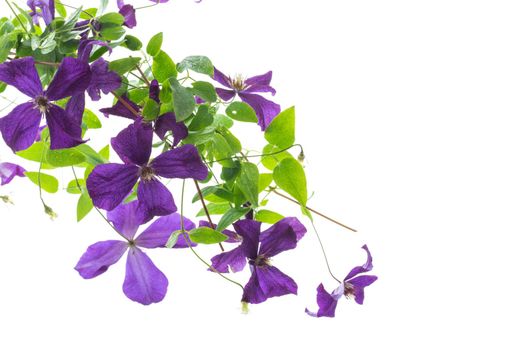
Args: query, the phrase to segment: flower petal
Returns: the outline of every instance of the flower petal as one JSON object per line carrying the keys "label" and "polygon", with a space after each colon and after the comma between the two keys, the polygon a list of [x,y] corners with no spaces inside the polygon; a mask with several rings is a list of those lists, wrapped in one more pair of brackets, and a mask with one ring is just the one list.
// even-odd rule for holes
{"label": "flower petal", "polygon": [[237,93],[233,90],[229,90],[220,88],[216,88],[216,92],[219,97],[224,101],[228,101],[234,98],[236,94]]}
{"label": "flower petal", "polygon": [[124,241],[111,240],[107,241],[98,242],[88,247],[87,251],[82,256],[75,267],[75,268],[83,278],[88,279],[96,277],[105,272],[108,268],[119,260],[128,248],[128,244]]}
{"label": "flower petal", "polygon": [[86,181],[87,188],[94,205],[99,208],[107,210],[112,210],[118,206],[123,201],[133,188],[139,177],[139,168],[133,165],[113,164],[101,164],[96,166]]}
{"label": "flower petal", "polygon": [[294,280],[275,267],[271,266],[266,266],[262,267],[257,267],[253,268],[252,276],[246,286],[245,285],[242,301],[254,304],[262,303],[269,298],[291,294],[297,294],[298,287]]}
{"label": "flower petal", "polygon": [[51,104],[49,110],[46,114],[46,119],[49,130],[50,138],[50,149],[54,150],[74,147],[85,142],[81,137],[82,133],[81,122],[78,115],[70,115],[63,109],[57,105]]}
{"label": "flower petal", "polygon": [[[156,220],[137,237],[136,244],[141,247],[148,248],[155,248],[164,247],[169,239],[171,234],[181,229],[181,215],[178,213],[174,213],[169,215],[161,217]],[[184,218],[184,230],[189,231],[195,228],[195,224],[187,218]],[[187,246],[186,242],[182,247],[183,248]],[[184,241],[185,242],[184,237],[181,237]],[[180,245],[176,248],[181,248]]]}
{"label": "flower petal", "polygon": [[24,177],[25,177],[25,174],[24,174],[26,170],[20,166],[12,163],[6,162],[2,163],[0,163],[0,186],[6,185],[12,181],[15,176]]}
{"label": "flower petal", "polygon": [[156,175],[166,178],[179,178],[183,179],[188,178],[192,178],[198,180],[205,180],[208,174],[208,169],[202,160],[197,149],[194,145],[187,144],[161,154],[152,161],[150,165],[153,168]]}
{"label": "flower petal", "polygon": [[32,57],[24,57],[26,58],[17,59],[0,64],[0,80],[9,85],[14,87],[24,94],[33,98],[42,94],[43,90],[41,82]]}
{"label": "flower petal", "polygon": [[322,284],[320,284],[317,289],[317,303],[320,309],[316,312],[309,311],[307,308],[305,311],[308,315],[315,317],[335,317],[335,311],[338,302],[342,294],[331,295],[327,292]]}
{"label": "flower petal", "polygon": [[128,298],[144,305],[148,305],[153,303],[157,303],[163,300],[166,294],[168,285],[168,281],[166,277],[153,263],[149,257],[138,248],[134,247],[129,250],[126,265],[126,275],[123,287],[123,291]]}
{"label": "flower petal", "polygon": [[124,18],[124,25],[129,28],[134,28],[137,24],[135,12],[136,12],[133,6],[128,4],[119,7],[119,12]]}
{"label": "flower petal", "polygon": [[269,86],[271,82],[272,78],[272,71],[268,71],[268,72],[264,74],[251,77],[246,79],[244,83],[248,86],[257,85]]}
{"label": "flower petal", "polygon": [[107,108],[103,108],[98,111],[102,112],[107,118],[109,115],[113,115],[135,120],[139,117],[129,109],[133,109],[135,111],[140,112],[140,107],[132,101],[125,95],[121,95],[114,106]]}
{"label": "flower petal", "polygon": [[74,121],[75,125],[82,125],[82,121],[83,115],[85,108],[85,93],[81,93],[71,97],[67,102],[65,111]]}
{"label": "flower petal", "polygon": [[280,105],[268,100],[261,96],[254,94],[240,92],[239,95],[242,101],[250,105],[255,111],[258,118],[258,124],[264,132],[273,119],[279,114],[281,110]]}
{"label": "flower petal", "polygon": [[231,84],[231,79],[228,77],[223,73],[216,68],[214,66],[214,73],[213,80],[214,80],[218,82],[222,85],[229,88],[233,88]]}
{"label": "flower petal", "polygon": [[34,108],[33,102],[28,102],[17,106],[6,116],[0,120],[0,131],[6,144],[15,152],[26,149],[33,144],[37,135],[41,118],[41,114],[39,110]]}
{"label": "flower petal", "polygon": [[266,257],[271,257],[287,250],[293,249],[297,246],[297,242],[304,236],[306,229],[299,221],[297,218],[289,217],[281,220],[262,233],[261,234],[261,239],[260,253]]}
{"label": "flower petal", "polygon": [[151,153],[153,134],[153,128],[148,124],[143,124],[139,119],[135,123],[131,124],[123,130],[115,137],[111,139],[112,146],[123,162],[127,164],[134,164],[140,166],[146,165],[148,163]]}
{"label": "flower petal", "polygon": [[243,270],[246,265],[247,261],[246,257],[241,246],[239,246],[230,251],[219,254],[215,256],[211,259],[213,269],[208,269],[211,271],[223,273],[227,273],[231,271],[234,272],[239,272]]}
{"label": "flower petal", "polygon": [[243,90],[243,92],[250,93],[262,93],[269,92],[273,94],[271,95],[275,95],[276,94],[276,90],[272,87],[267,85],[253,85]]}
{"label": "flower petal", "polygon": [[128,203],[123,203],[107,213],[107,219],[112,223],[116,230],[129,239],[133,239],[139,227],[143,224],[148,221],[149,217],[147,216],[146,211],[139,203],[140,202],[136,200]]}
{"label": "flower petal", "polygon": [[87,39],[85,40],[81,40],[78,47],[78,58],[83,61],[88,62],[89,62],[93,46],[97,45],[98,46],[102,47],[106,47],[110,53],[112,52],[112,48],[111,47],[107,42],[96,40],[91,39]]}
{"label": "flower petal", "polygon": [[149,98],[153,100],[158,103],[160,103],[160,88],[158,80],[154,79],[150,82],[149,93]]}
{"label": "flower petal", "polygon": [[155,132],[160,139],[164,139],[167,132],[171,130],[173,137],[173,144],[174,146],[178,145],[181,140],[185,139],[188,135],[188,130],[184,122],[177,122],[176,119],[175,114],[170,112],[162,115],[156,120],[154,126]]}
{"label": "flower petal", "polygon": [[372,261],[372,257],[367,245],[365,245],[361,247],[366,251],[367,255],[367,260],[365,264],[361,266],[354,267],[350,272],[345,278],[344,280],[347,281],[358,274],[371,271],[373,267]]}
{"label": "flower petal", "polygon": [[259,241],[261,225],[261,222],[256,221],[247,219],[237,221],[233,225],[235,230],[239,235],[243,237],[241,245],[244,254],[247,258],[251,259],[255,259],[258,254]]}
{"label": "flower petal", "polygon": [[156,179],[149,180],[140,180],[137,193],[138,199],[144,207],[150,216],[163,216],[171,214],[177,211],[177,208],[174,202],[171,192],[161,182]]}
{"label": "flower petal", "polygon": [[364,288],[370,285],[375,282],[378,278],[377,276],[367,275],[363,275],[365,276],[358,276],[348,281],[347,282],[351,284],[354,290],[355,301],[359,304],[362,305],[364,301]]}
{"label": "flower petal", "polygon": [[100,90],[105,94],[109,94],[111,92],[120,88],[122,81],[120,76],[115,72],[109,70],[108,66],[108,62],[101,58],[94,62],[91,66],[92,77],[89,85],[87,91],[89,95],[93,101],[99,101],[101,98]]}
{"label": "flower petal", "polygon": [[89,64],[81,60],[70,57],[65,57],[59,67],[54,77],[47,90],[46,95],[50,100],[55,101],[84,92],[87,88],[91,80],[91,73]]}

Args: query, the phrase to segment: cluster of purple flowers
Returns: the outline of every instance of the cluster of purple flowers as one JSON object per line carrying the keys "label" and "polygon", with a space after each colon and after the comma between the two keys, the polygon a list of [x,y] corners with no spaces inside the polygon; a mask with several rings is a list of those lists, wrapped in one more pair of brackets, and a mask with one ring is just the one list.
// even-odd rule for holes
{"label": "cluster of purple flowers", "polygon": [[[153,120],[143,118],[141,107],[125,93],[117,97],[115,105],[99,110],[108,117],[112,115],[129,119],[131,123],[111,139],[111,146],[122,162],[97,164],[84,182],[94,206],[107,211],[106,218],[124,240],[101,241],[89,246],[78,262],[75,268],[83,278],[90,279],[102,274],[127,252],[125,277],[123,287],[124,294],[130,299],[145,305],[162,301],[167,293],[168,279],[154,264],[142,249],[164,248],[174,233],[179,232],[174,248],[194,247],[189,234],[197,226],[179,213],[171,192],[160,180],[165,179],[191,179],[204,182],[210,173],[196,145],[184,143],[190,132],[184,122],[178,121],[174,112],[163,113]],[[14,58],[0,65],[0,81],[15,88],[28,97],[27,101],[16,106],[5,116],[0,119],[0,132],[6,144],[15,152],[26,150],[38,140],[43,127],[47,127],[49,136],[45,140],[51,150],[74,148],[84,143],[82,125],[87,95],[94,101],[101,100],[101,94],[112,93],[121,87],[123,77],[109,69],[109,63],[103,58],[91,59],[93,47],[104,47],[111,52],[111,44],[94,37],[82,36],[75,57],[66,57],[61,60],[50,83],[43,85],[36,66],[38,62],[31,57]],[[295,249],[308,230],[296,217],[285,217],[263,231],[261,223],[248,216],[233,223],[233,231],[226,229],[221,232],[228,237],[226,243],[236,244],[234,248],[211,258],[210,271],[223,274],[241,272],[248,264],[251,275],[243,290],[242,303],[259,304],[270,298],[298,293],[298,286],[294,280],[272,264],[272,258],[283,252]],[[214,67],[213,79],[223,86],[215,88],[218,96],[226,103],[237,97],[254,109],[260,127],[264,132],[282,108],[259,94],[277,92],[271,86],[272,72],[245,79],[239,76],[232,79]],[[337,304],[341,296],[352,297],[361,305],[364,299],[364,288],[376,281],[377,277],[363,274],[372,270],[372,257],[366,245],[367,263],[351,270],[339,287],[329,294],[321,283],[317,290],[318,312],[306,311],[309,315],[317,317],[334,317]],[[55,4],[53,0],[28,0],[28,5],[35,24],[41,19],[49,26],[55,17]],[[13,163],[0,163],[0,185],[6,185],[16,176],[24,177],[25,169]],[[121,0],[117,0],[119,11],[124,18],[124,25],[131,29],[137,25],[135,8]],[[160,84],[155,78],[149,84],[149,98],[160,105]],[[155,134],[166,146],[166,134],[173,140],[159,155],[152,157]],[[201,221],[199,227],[216,227],[210,222]],[[153,222],[137,236],[139,228],[151,221]],[[164,3],[169,0],[149,0],[155,3]],[[131,194],[136,194],[136,199],[129,200]]]}

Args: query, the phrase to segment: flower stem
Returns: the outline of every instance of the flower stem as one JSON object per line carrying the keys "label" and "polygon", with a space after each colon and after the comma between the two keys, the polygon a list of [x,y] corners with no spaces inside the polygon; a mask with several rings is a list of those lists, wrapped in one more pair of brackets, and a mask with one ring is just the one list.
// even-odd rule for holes
{"label": "flower stem", "polygon": [[[247,160],[247,158],[255,158],[269,156],[276,155],[285,152],[290,149],[294,147],[300,147],[302,153],[303,149],[300,144],[295,144],[283,149],[281,149],[281,150],[269,153],[254,155],[245,155],[245,154],[241,152],[241,156]],[[230,160],[234,159],[231,157],[227,157],[229,158],[224,158],[216,160],[209,162],[207,162],[207,164],[211,164],[226,160]]]}
{"label": "flower stem", "polygon": [[312,226],[317,237],[319,244],[321,248],[322,253],[324,257],[325,262],[330,275],[331,275],[333,279],[337,281],[339,283],[341,283],[341,281],[335,277],[331,270],[328,258],[323,244],[319,234],[314,223],[313,219],[310,219],[311,223]]}
{"label": "flower stem", "polygon": [[[207,207],[205,203],[204,197],[201,190],[197,180],[194,179],[194,182],[200,199],[204,210],[206,214],[208,221],[212,229],[213,228],[216,226],[213,223]],[[223,252],[225,251],[223,246],[222,243],[219,243],[219,245],[221,249]]]}
{"label": "flower stem", "polygon": [[151,84],[150,83],[148,79],[140,67],[141,66],[137,64],[136,67],[137,70],[140,74],[142,78],[148,87],[150,87]]}
{"label": "flower stem", "polygon": [[9,1],[7,0],[5,0],[6,5],[7,4],[11,11],[15,16],[26,33],[30,36],[31,36],[31,34],[23,24],[18,15],[14,10]]}

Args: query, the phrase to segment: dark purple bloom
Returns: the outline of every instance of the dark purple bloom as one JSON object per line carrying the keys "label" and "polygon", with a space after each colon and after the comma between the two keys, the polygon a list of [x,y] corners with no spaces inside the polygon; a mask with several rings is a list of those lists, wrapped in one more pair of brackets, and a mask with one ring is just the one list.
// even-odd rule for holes
{"label": "dark purple bloom", "polygon": [[[144,224],[148,219],[138,201],[134,201],[127,204],[122,204],[106,215],[108,219],[114,226],[128,241],[122,241],[114,240],[98,242],[90,246],[80,259],[75,268],[83,278],[90,279],[98,276],[105,272],[110,266],[114,264],[128,251],[126,267],[126,274],[123,286],[123,292],[130,299],[145,305],[162,301],[166,295],[168,284],[167,278],[153,263],[150,259],[140,248],[157,248],[164,247],[173,232],[181,229],[181,214],[174,214],[160,218],[154,222],[139,235],[135,238],[140,225]],[[183,217],[185,229],[191,230],[196,226],[189,220]],[[187,247],[183,235],[179,237],[176,247]]]}
{"label": "dark purple bloom", "polygon": [[222,100],[227,101],[233,99],[237,94],[241,100],[251,106],[255,111],[259,121],[258,124],[264,132],[275,116],[280,113],[281,109],[279,105],[257,94],[258,93],[270,92],[273,96],[277,92],[270,85],[272,77],[272,72],[270,71],[265,74],[251,77],[247,79],[243,79],[240,75],[234,78],[227,76],[214,67],[214,75],[213,79],[229,89],[216,88],[217,93]]}
{"label": "dark purple bloom", "polygon": [[281,252],[295,248],[299,239],[304,236],[306,229],[296,218],[285,218],[280,221],[261,234],[261,223],[253,220],[247,219],[234,223],[234,227],[237,234],[243,238],[240,246],[230,251],[218,255],[212,258],[212,267],[218,271],[225,273],[230,269],[235,272],[242,270],[248,261],[252,274],[250,279],[244,288],[242,300],[244,302],[255,304],[261,303],[272,297],[282,296],[288,294],[297,294],[297,285],[292,279],[270,264],[270,259]]}
{"label": "dark purple bloom", "polygon": [[124,17],[124,25],[131,29],[132,28],[134,28],[137,24],[135,13],[136,12],[133,6],[129,4],[125,4],[123,0],[117,0],[117,4],[119,9],[119,13]]}
{"label": "dark purple bloom", "polygon": [[161,216],[171,214],[177,210],[171,193],[156,177],[171,178],[192,178],[198,180],[203,180],[207,177],[208,169],[201,159],[197,149],[192,145],[184,145],[165,152],[150,161],[152,147],[153,129],[150,125],[137,120],[117,135],[111,142],[113,148],[125,164],[102,164],[97,166],[87,179],[87,188],[95,206],[107,210],[111,210],[118,206],[132,190],[135,185],[139,180],[137,197],[150,216]]}
{"label": "dark purple bloom", "polygon": [[0,186],[6,185],[12,181],[15,176],[24,177],[25,177],[25,174],[24,174],[26,170],[20,166],[12,163],[6,162],[2,163],[0,163]]}
{"label": "dark purple bloom", "polygon": [[307,309],[305,310],[308,315],[315,317],[334,317],[338,301],[344,295],[349,298],[353,297],[358,304],[362,305],[364,300],[364,288],[372,284],[377,280],[377,276],[369,275],[360,275],[360,274],[371,271],[373,267],[371,254],[366,245],[361,248],[367,252],[367,260],[364,265],[353,268],[345,278],[342,284],[330,294],[324,288],[323,284],[320,284],[317,289],[317,303],[320,309],[316,312],[312,312]]}
{"label": "dark purple bloom", "polygon": [[[55,17],[55,7],[54,0],[28,0],[27,5],[31,10],[29,14],[33,19],[34,24],[38,26],[39,18],[43,18],[46,25],[48,25],[52,22]],[[39,12],[37,8],[41,10]]]}
{"label": "dark purple bloom", "polygon": [[73,147],[83,143],[81,136],[81,119],[51,102],[82,93],[89,85],[91,78],[91,73],[88,64],[76,59],[69,57],[64,58],[48,88],[44,91],[32,57],[27,57],[10,61],[0,65],[0,81],[13,86],[26,95],[30,97],[30,101],[17,106],[6,116],[0,120],[0,130],[7,145],[15,152],[25,149],[32,145],[38,133],[41,119],[44,115],[50,132],[51,149],[59,149]]}

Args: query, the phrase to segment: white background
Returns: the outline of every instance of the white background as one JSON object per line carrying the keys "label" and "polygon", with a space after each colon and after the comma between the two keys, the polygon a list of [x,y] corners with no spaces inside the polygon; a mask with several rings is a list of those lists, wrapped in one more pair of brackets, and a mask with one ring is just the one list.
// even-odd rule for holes
{"label": "white background", "polygon": [[[88,244],[116,237],[97,214],[91,214],[80,226],[75,223],[75,199],[70,194],[45,196],[61,217],[53,223],[42,212],[35,187],[23,178],[0,190],[17,202],[15,206],[0,205],[1,234],[0,273],[0,349],[108,349],[114,346],[127,349],[214,348],[245,349],[295,348],[394,349],[523,349],[524,279],[523,237],[525,233],[524,100],[525,89],[524,6],[522,1],[422,1],[204,0],[200,5],[188,0],[173,0],[168,4],[139,12],[136,34],[146,41],[154,33],[165,31],[165,49],[179,59],[191,54],[205,54],[226,73],[261,74],[272,68],[277,101],[285,107],[297,105],[297,140],[305,146],[312,206],[359,229],[355,235],[319,218],[317,222],[335,271],[341,276],[365,260],[359,246],[367,242],[372,252],[379,281],[366,290],[365,306],[342,300],[335,319],[312,319],[302,313],[305,306],[315,307],[315,288],[320,281],[333,288],[312,231],[295,251],[281,254],[273,262],[300,283],[299,297],[287,296],[253,307],[248,315],[240,314],[240,289],[209,273],[188,251],[148,251],[149,255],[171,280],[165,302],[147,308],[130,301],[123,296],[124,260],[95,280],[85,281],[72,269]],[[275,198],[270,202],[293,215],[300,215],[298,209]],[[57,173],[63,187],[72,176],[65,170]],[[1,160],[16,160],[2,143]],[[114,132],[124,125],[120,121],[104,120]],[[206,258],[216,253],[216,247],[200,250]],[[242,138],[258,135],[252,127]],[[246,282],[246,273],[234,277]],[[36,164],[22,163],[33,171]]]}

